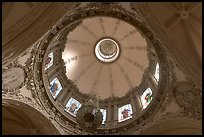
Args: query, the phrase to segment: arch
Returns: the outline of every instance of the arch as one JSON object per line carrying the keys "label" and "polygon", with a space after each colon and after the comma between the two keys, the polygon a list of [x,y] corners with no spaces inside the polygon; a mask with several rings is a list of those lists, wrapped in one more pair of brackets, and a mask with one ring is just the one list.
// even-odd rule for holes
{"label": "arch", "polygon": [[144,129],[142,133],[142,135],[201,135],[202,133],[202,126],[201,121],[196,120],[191,118],[170,118],[172,119],[168,119],[155,124],[150,127]]}
{"label": "arch", "polygon": [[2,134],[5,135],[9,135],[7,134],[14,135],[51,135],[55,134],[57,135],[61,134],[59,132],[50,121],[50,120],[45,117],[45,116],[35,109],[26,104],[23,103],[18,101],[7,99],[3,99],[2,102]]}

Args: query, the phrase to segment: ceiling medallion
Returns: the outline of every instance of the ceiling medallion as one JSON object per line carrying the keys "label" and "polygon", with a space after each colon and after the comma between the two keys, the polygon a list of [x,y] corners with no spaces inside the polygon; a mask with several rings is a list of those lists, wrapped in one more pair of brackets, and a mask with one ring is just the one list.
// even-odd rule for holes
{"label": "ceiling medallion", "polygon": [[120,48],[117,42],[114,40],[110,38],[104,38],[102,39],[98,42],[97,43],[95,47],[95,54],[97,58],[98,59],[103,62],[108,63],[116,61],[118,59],[120,51]]}
{"label": "ceiling medallion", "polygon": [[3,90],[12,90],[16,89],[15,90],[20,88],[22,85],[25,79],[24,76],[25,74],[23,68],[16,66],[18,67],[13,67],[8,69],[3,72],[2,77],[3,78],[2,85]]}

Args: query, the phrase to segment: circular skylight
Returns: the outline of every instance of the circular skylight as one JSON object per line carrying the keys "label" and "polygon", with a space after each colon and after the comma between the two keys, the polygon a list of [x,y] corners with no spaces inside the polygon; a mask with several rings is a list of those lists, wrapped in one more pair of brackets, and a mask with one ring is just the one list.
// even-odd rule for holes
{"label": "circular skylight", "polygon": [[120,51],[118,43],[112,39],[109,38],[105,38],[101,40],[96,44],[95,49],[95,54],[98,59],[103,62],[107,63],[115,61],[119,56],[119,53]]}

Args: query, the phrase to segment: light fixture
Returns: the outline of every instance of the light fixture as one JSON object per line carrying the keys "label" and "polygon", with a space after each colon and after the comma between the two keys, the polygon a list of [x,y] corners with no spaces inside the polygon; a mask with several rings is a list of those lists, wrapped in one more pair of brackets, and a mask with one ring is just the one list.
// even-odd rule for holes
{"label": "light fixture", "polygon": [[99,108],[99,101],[97,96],[94,100],[90,100],[81,107],[80,108],[77,112],[76,117],[76,121],[78,122],[80,127],[86,130],[94,130],[98,128],[102,123],[102,117],[103,117],[101,112]]}

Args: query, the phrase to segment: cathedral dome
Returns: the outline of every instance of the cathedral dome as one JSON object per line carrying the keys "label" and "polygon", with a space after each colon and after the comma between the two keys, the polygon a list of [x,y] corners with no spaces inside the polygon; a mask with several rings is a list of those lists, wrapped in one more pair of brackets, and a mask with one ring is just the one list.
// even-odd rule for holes
{"label": "cathedral dome", "polygon": [[[36,77],[40,83],[38,83],[40,91],[40,97],[47,111],[51,113],[57,117],[59,124],[66,128],[80,126],[76,119],[77,111],[82,112],[86,112],[84,105],[90,100],[94,100],[97,94],[100,98],[96,103],[102,113],[102,121],[99,127],[93,131],[86,131],[101,134],[108,134],[124,132],[128,129],[134,128],[140,125],[147,119],[153,116],[158,109],[162,101],[161,97],[164,93],[164,89],[171,85],[172,79],[168,79],[168,62],[162,47],[162,44],[148,26],[142,22],[137,14],[130,12],[120,6],[116,3],[91,3],[84,6],[77,8],[69,12],[56,23],[45,35],[39,45],[36,55],[38,57],[35,63]],[[95,115],[87,112],[82,115],[85,122],[94,122]],[[96,121],[101,122],[98,118]]]}
{"label": "cathedral dome", "polygon": [[201,37],[202,19],[201,14],[202,4],[195,2],[185,3],[181,2],[155,3],[144,2],[140,3],[130,2],[65,2],[47,3],[35,2],[9,3],[3,2],[3,28],[2,37],[3,41],[2,80],[2,106],[3,134],[38,134],[89,135],[132,134],[136,135],[151,134],[201,134],[202,124],[202,111],[201,68],[202,42]]}

